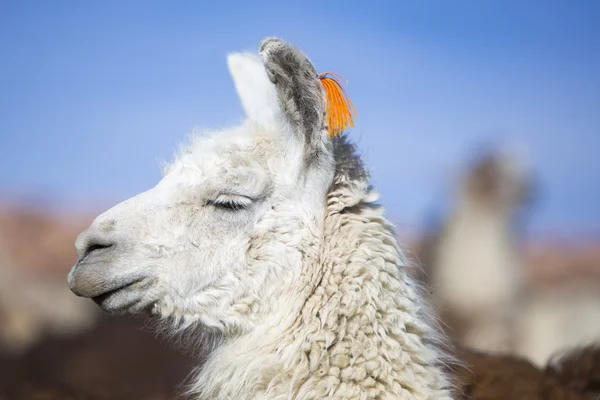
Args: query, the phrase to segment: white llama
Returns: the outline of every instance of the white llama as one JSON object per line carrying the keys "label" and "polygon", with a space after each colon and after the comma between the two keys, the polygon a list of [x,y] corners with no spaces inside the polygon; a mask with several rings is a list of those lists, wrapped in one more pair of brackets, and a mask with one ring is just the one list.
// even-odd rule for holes
{"label": "white llama", "polygon": [[527,358],[541,367],[552,361],[556,354],[572,348],[586,346],[600,342],[600,286],[597,280],[589,278],[585,281],[565,278],[562,282],[535,289],[528,293],[522,308],[518,311],[518,328],[515,352]]}
{"label": "white llama", "polygon": [[482,351],[493,352],[513,352],[515,344],[515,319],[523,293],[523,274],[522,255],[515,237],[519,232],[517,225],[519,214],[530,200],[532,189],[529,173],[522,160],[513,150],[515,149],[490,152],[481,157],[460,183],[454,208],[435,236],[426,245],[421,260],[426,273],[425,280],[430,286],[433,302],[455,340],[465,346]]}
{"label": "white llama", "polygon": [[261,43],[260,56],[234,53],[227,58],[230,70],[248,119],[240,126],[195,138],[167,169],[157,186],[120,204],[99,216],[75,241],[79,260],[68,275],[68,283],[74,294],[94,299],[104,311],[137,313],[147,311],[170,322],[171,330],[188,332],[187,336],[216,336],[212,350],[194,378],[190,391],[199,399],[451,399],[439,336],[415,285],[405,271],[406,261],[368,183],[368,176],[352,146],[343,138],[329,139],[326,123],[325,92],[311,63],[300,51],[279,39],[268,38]]}

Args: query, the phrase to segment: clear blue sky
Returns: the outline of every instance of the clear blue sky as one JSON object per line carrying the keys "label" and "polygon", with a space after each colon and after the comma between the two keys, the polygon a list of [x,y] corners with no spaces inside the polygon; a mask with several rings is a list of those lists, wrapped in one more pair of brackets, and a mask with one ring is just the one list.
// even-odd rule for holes
{"label": "clear blue sky", "polygon": [[153,186],[160,177],[158,160],[171,158],[175,145],[195,127],[220,127],[240,121],[242,113],[226,68],[225,56],[228,51],[255,50],[262,37],[274,35],[292,41],[308,53],[319,71],[334,70],[349,79],[347,89],[360,115],[353,133],[371,168],[374,180],[395,221],[406,227],[419,227],[475,146],[491,142],[515,141],[527,148],[543,189],[541,203],[534,209],[533,228],[543,231],[600,232],[600,169],[598,165],[600,146],[600,1],[394,1],[382,2],[326,1],[266,2],[244,1],[0,1],[0,9],[0,194],[21,193],[48,196],[63,206],[108,205]]}

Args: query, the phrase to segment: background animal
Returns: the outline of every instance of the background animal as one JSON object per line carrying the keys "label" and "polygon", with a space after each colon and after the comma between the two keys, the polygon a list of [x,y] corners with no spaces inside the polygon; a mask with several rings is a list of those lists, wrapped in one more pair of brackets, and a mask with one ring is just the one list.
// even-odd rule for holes
{"label": "background animal", "polygon": [[557,352],[564,352],[575,347],[591,345],[600,342],[600,287],[593,261],[582,256],[569,261],[550,255],[536,262],[537,271],[526,263],[532,263],[531,255],[525,252],[526,213],[530,208],[536,192],[533,176],[517,153],[496,150],[482,154],[466,172],[455,189],[455,198],[447,213],[419,247],[416,264],[423,267],[417,274],[431,293],[431,299],[442,319],[442,323],[456,344],[494,354],[501,353],[518,355],[543,368]]}
{"label": "background animal", "polygon": [[522,233],[520,229],[522,213],[532,197],[533,187],[530,174],[523,162],[513,151],[492,151],[480,157],[464,175],[455,189],[453,202],[440,224],[426,240],[420,249],[417,262],[422,268],[421,279],[431,292],[431,299],[442,319],[444,326],[456,342],[470,348],[496,353],[513,351],[515,347],[515,314],[521,305],[524,281],[523,256],[518,240]]}
{"label": "background animal", "polygon": [[594,345],[600,343],[600,283],[595,276],[582,277],[566,277],[558,281],[528,290],[519,309],[515,311],[517,322],[514,353],[525,357],[538,366],[543,366],[551,360],[552,356],[558,352],[564,352],[571,348]]}

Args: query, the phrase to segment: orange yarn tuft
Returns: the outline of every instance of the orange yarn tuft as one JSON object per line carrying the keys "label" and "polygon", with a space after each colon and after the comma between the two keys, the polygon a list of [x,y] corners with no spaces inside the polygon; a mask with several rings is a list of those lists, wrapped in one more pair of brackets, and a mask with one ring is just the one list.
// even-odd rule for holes
{"label": "orange yarn tuft", "polygon": [[318,76],[325,89],[326,93],[327,121],[329,138],[332,138],[342,133],[347,128],[354,125],[354,121],[352,115],[357,116],[354,106],[348,97],[339,79],[346,81],[348,80],[335,73],[329,71]]}

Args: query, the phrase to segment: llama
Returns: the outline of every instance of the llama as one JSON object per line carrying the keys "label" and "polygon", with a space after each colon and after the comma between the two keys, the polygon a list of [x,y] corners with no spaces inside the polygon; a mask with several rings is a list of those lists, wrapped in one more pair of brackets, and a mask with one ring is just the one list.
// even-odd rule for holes
{"label": "llama", "polygon": [[423,279],[431,289],[433,302],[454,340],[467,347],[486,352],[513,352],[515,344],[515,317],[522,294],[523,283],[521,254],[514,239],[516,233],[515,218],[531,198],[532,189],[527,171],[512,152],[501,151],[486,154],[478,161],[461,182],[457,202],[448,219],[444,221],[439,231],[428,239],[422,249]]}
{"label": "llama", "polygon": [[575,346],[590,345],[600,342],[600,286],[598,280],[588,277],[581,277],[577,279],[563,278],[560,283],[549,284],[539,288],[532,289],[527,295],[523,305],[517,314],[517,333],[515,353],[527,358],[539,367],[545,365],[557,351],[564,351]]}
{"label": "llama", "polygon": [[92,299],[106,312],[149,313],[168,323],[171,330],[213,345],[190,385],[189,393],[200,399],[453,399],[445,364],[451,360],[442,349],[443,341],[415,283],[406,270],[407,262],[394,237],[393,227],[385,218],[360,159],[345,136],[328,137],[325,91],[310,61],[298,49],[279,39],[267,38],[261,43],[259,55],[240,53],[228,55],[228,65],[247,118],[240,126],[192,138],[191,143],[182,149],[157,186],[118,205],[100,215],[76,240],[77,263],[68,274],[68,285],[76,295]]}

